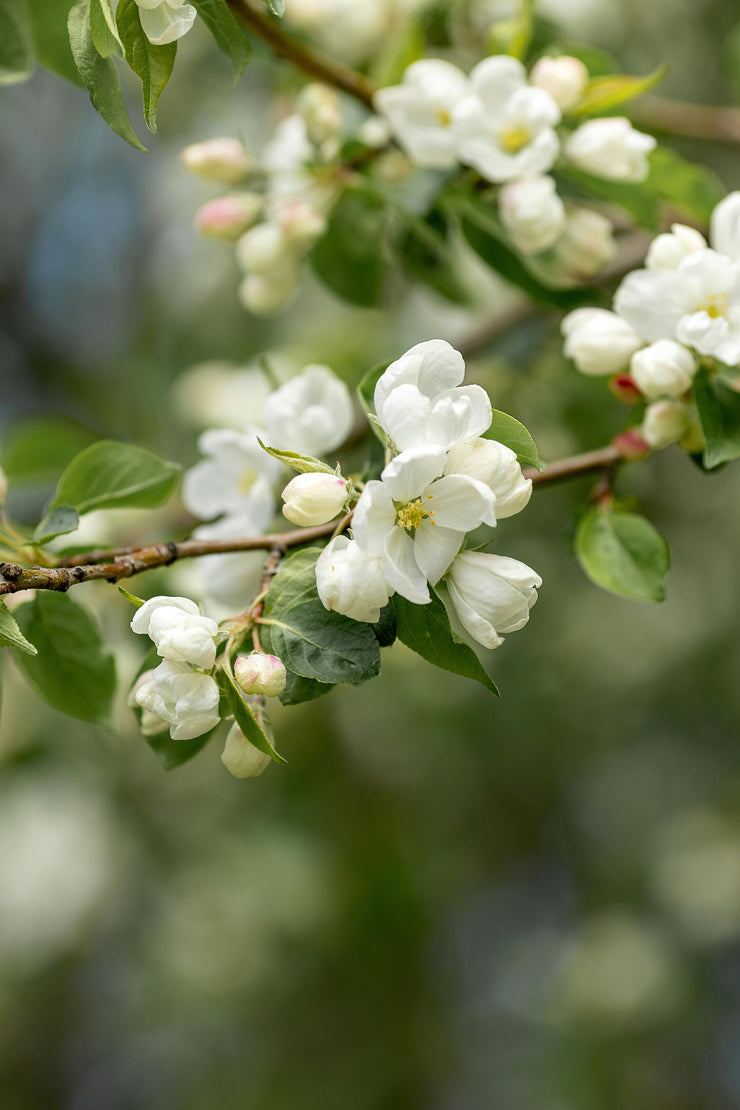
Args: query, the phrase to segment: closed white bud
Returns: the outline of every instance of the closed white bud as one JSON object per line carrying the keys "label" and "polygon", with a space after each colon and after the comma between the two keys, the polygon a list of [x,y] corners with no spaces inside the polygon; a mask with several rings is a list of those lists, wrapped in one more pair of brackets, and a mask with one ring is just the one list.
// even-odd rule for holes
{"label": "closed white bud", "polygon": [[271,315],[281,311],[292,298],[297,288],[299,280],[297,270],[293,267],[287,267],[268,274],[248,274],[240,284],[238,291],[239,300],[246,309],[255,315]]}
{"label": "closed white bud", "polygon": [[665,233],[657,236],[650,245],[645,261],[645,267],[649,269],[676,270],[681,262],[690,254],[707,248],[707,243],[703,235],[692,227],[679,224],[673,224],[670,233]]}
{"label": "closed white bud", "polygon": [[255,651],[248,655],[238,656],[234,664],[234,674],[239,685],[244,692],[249,695],[261,694],[270,697],[276,697],[284,691],[286,683],[286,670],[284,664],[277,656]]}
{"label": "closed white bud", "polygon": [[497,441],[483,438],[476,438],[454,446],[448,451],[444,474],[463,474],[486,484],[496,496],[495,513],[498,520],[514,515],[523,509],[529,501],[532,489],[531,479],[525,479],[514,451]]}
{"label": "closed white bud", "polygon": [[326,217],[312,205],[304,201],[291,201],[284,203],[281,207],[277,218],[279,226],[286,240],[292,245],[304,248],[313,243],[324,231],[326,227]]}
{"label": "closed white bud", "polygon": [[555,255],[558,262],[570,277],[579,278],[592,276],[600,272],[616,256],[617,246],[611,221],[600,213],[586,207],[575,207],[568,212],[563,233],[555,246]]}
{"label": "closed white bud", "polygon": [[556,190],[555,180],[548,176],[533,176],[515,181],[503,187],[499,196],[499,208],[502,221],[515,246],[524,253],[536,253],[546,250],[555,243],[562,231],[565,221],[565,211],[563,203]]}
{"label": "closed white bud", "polygon": [[580,308],[568,314],[561,323],[561,332],[565,337],[564,352],[567,357],[573,360],[578,370],[589,376],[611,375],[626,368],[633,354],[642,346],[643,342],[626,322],[614,312],[596,308]]}
{"label": "closed white bud", "polygon": [[627,182],[639,182],[645,180],[649,171],[647,156],[656,146],[656,140],[651,136],[635,130],[626,117],[607,117],[588,121],[579,127],[567,140],[564,147],[565,156],[580,169],[606,179]]}
{"label": "closed white bud", "polygon": [[460,621],[473,638],[487,648],[496,648],[502,641],[502,635],[518,630],[528,622],[530,610],[537,600],[537,588],[542,585],[541,578],[531,568],[515,559],[471,550],[456,557],[447,573],[446,578],[451,601]]}
{"label": "closed white bud", "polygon": [[324,548],[316,563],[316,578],[319,597],[326,608],[340,613],[355,620],[373,623],[379,621],[380,611],[387,603],[392,592],[382,572],[382,560],[380,556],[366,554],[355,541],[342,535],[335,538]]}
{"label": "closed white bud", "polygon": [[299,474],[290,481],[282,492],[283,506],[283,515],[291,522],[303,527],[321,525],[333,519],[343,508],[347,499],[347,484],[345,479],[333,474],[316,472],[312,473]]}
{"label": "closed white bud", "polygon": [[641,432],[645,440],[654,448],[663,448],[677,442],[687,435],[691,427],[688,407],[680,402],[671,400],[653,402],[647,408],[644,415]]}
{"label": "closed white bud", "polygon": [[[151,674],[151,680],[136,688],[135,703],[149,713],[160,719],[162,723],[156,732],[169,725],[171,738],[175,740],[188,740],[209,731],[219,723],[219,690],[216,682],[211,676],[195,670],[187,663],[165,659]],[[147,717],[145,727],[155,729],[156,723]]]}
{"label": "closed white bud", "polygon": [[200,207],[194,216],[194,225],[199,232],[206,237],[231,242],[236,240],[255,224],[262,214],[264,203],[263,197],[256,193],[244,192],[213,199]]}
{"label": "closed white bud", "polygon": [[546,91],[563,111],[567,111],[578,103],[589,80],[589,73],[583,62],[572,56],[563,55],[555,57],[541,57],[530,72],[530,83]]}
{"label": "closed white bud", "polygon": [[239,266],[247,273],[266,274],[281,267],[285,261],[293,253],[280,226],[272,222],[263,222],[249,230],[239,238],[236,248],[236,255]]}
{"label": "closed white bud", "polygon": [[304,120],[309,138],[314,144],[319,145],[338,134],[342,123],[341,104],[338,94],[331,88],[321,83],[313,83],[306,86],[299,95],[297,102],[298,113]]}
{"label": "closed white bud", "polygon": [[256,777],[262,774],[272,761],[270,756],[260,751],[248,741],[235,723],[229,731],[221,758],[223,763],[234,777],[241,779]]}
{"label": "closed white bud", "polygon": [[183,166],[197,176],[223,184],[233,185],[243,181],[252,169],[252,161],[244,145],[238,140],[228,137],[212,139],[186,147],[180,154],[180,159]]}
{"label": "closed white bud", "polygon": [[673,340],[663,339],[653,343],[634,354],[631,361],[631,375],[640,390],[650,401],[661,397],[678,398],[690,388],[697,369],[697,364],[691,352],[681,344]]}

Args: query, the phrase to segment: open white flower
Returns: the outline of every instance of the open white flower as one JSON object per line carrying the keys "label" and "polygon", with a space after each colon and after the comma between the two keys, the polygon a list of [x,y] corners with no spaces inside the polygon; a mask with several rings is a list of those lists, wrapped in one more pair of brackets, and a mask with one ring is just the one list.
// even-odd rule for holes
{"label": "open white flower", "polygon": [[356,541],[342,535],[331,540],[318,558],[316,566],[316,577],[318,594],[325,607],[355,620],[374,623],[379,620],[381,610],[387,603],[393,591],[384,577],[381,556],[367,554]]}
{"label": "open white flower", "polygon": [[203,734],[217,725],[220,719],[218,712],[219,692],[217,683],[211,676],[192,669],[188,664],[165,659],[152,673],[151,680],[138,688],[135,695],[136,703],[143,709],[161,719],[164,727],[169,723],[171,739],[187,740]]}
{"label": "open white flower", "polygon": [[464,73],[451,63],[442,60],[428,59],[415,62],[405,70],[402,84],[378,90],[373,97],[374,108],[388,120],[396,138],[417,165],[440,168],[451,168],[457,164],[457,155],[452,125],[453,113],[457,105],[470,90],[470,82]]}
{"label": "open white flower", "polygon": [[656,147],[656,140],[651,136],[635,130],[626,117],[609,117],[591,120],[583,124],[569,137],[564,146],[564,155],[580,169],[606,179],[627,182],[639,182],[645,180],[649,171],[647,156]]}
{"label": "open white flower", "polygon": [[216,646],[214,638],[218,632],[218,626],[215,621],[201,615],[197,605],[188,598],[160,596],[147,600],[138,610],[131,622],[131,628],[136,633],[149,635],[155,645],[159,655],[174,662],[187,663],[202,669],[210,669],[214,666]]}
{"label": "open white flower", "polygon": [[521,467],[514,451],[495,440],[476,438],[457,445],[448,452],[444,474],[462,474],[482,482],[490,488],[495,497],[495,510],[497,520],[509,517],[521,511],[529,502],[532,490],[532,480],[524,478]]}
{"label": "open white flower", "polygon": [[244,526],[241,535],[258,534],[264,530],[275,512],[274,485],[280,473],[280,465],[259,446],[255,429],[241,433],[228,429],[209,429],[198,438],[199,450],[208,457],[185,472],[183,480],[183,502],[188,511],[199,517],[207,520],[223,514],[240,518]]}
{"label": "open white flower", "polygon": [[264,418],[268,432],[268,441],[270,446],[310,455],[325,455],[340,446],[350,433],[353,422],[353,406],[348,388],[327,366],[311,365],[269,396],[264,407]]}
{"label": "open white flower", "polygon": [[676,270],[678,266],[688,255],[697,251],[707,249],[708,245],[703,235],[694,228],[679,224],[673,224],[670,233],[664,233],[659,235],[652,241],[645,259],[645,268],[650,269]]}
{"label": "open white flower", "polygon": [[478,436],[490,426],[492,415],[491,403],[486,391],[477,385],[459,386],[464,377],[465,365],[461,354],[444,340],[430,340],[414,346],[385,370],[375,387],[374,404],[378,420],[398,450],[427,445],[445,447]]}
{"label": "open white flower", "polygon": [[170,43],[182,37],[191,29],[197,14],[196,8],[187,2],[162,0],[136,0],[139,10],[142,28],[151,43],[158,45]]}
{"label": "open white flower", "polygon": [[486,485],[470,477],[457,474],[442,477],[446,456],[445,448],[420,447],[406,450],[394,458],[382,472],[381,479],[368,482],[356,506],[353,521],[353,536],[367,554],[381,556],[383,574],[390,587],[413,603],[422,604],[430,600],[427,581],[436,584],[458,552],[467,533],[482,523],[495,524],[495,497]]}
{"label": "open white flower", "polygon": [[515,559],[482,552],[464,552],[455,559],[446,577],[450,598],[457,616],[470,635],[485,647],[494,648],[501,644],[503,635],[520,629],[528,622],[530,610],[537,600],[537,588],[542,585],[541,578],[529,567]]}
{"label": "open white flower", "polygon": [[504,182],[523,175],[544,173],[554,164],[560,149],[559,138],[553,129],[560,121],[562,113],[552,97],[542,89],[528,86],[525,67],[516,59],[503,55],[486,58],[471,71],[472,93],[460,101],[453,112],[453,122],[458,154],[461,161],[474,167],[490,182]]}

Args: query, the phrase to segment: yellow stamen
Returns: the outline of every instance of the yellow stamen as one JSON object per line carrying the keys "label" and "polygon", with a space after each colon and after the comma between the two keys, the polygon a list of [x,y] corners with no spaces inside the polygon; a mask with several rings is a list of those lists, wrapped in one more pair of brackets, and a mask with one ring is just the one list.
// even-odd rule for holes
{"label": "yellow stamen", "polygon": [[698,311],[704,311],[713,319],[726,316],[728,305],[728,298],[727,294],[716,294],[709,297],[707,302],[699,306]]}
{"label": "yellow stamen", "polygon": [[424,512],[421,501],[418,497],[417,499],[401,507],[397,511],[396,524],[403,529],[410,532],[415,531],[426,517],[431,515]]}
{"label": "yellow stamen", "polygon": [[453,121],[450,112],[444,108],[438,108],[435,113],[437,121],[442,127],[449,127]]}
{"label": "yellow stamen", "polygon": [[513,154],[517,153],[530,143],[532,136],[529,128],[522,126],[511,126],[502,130],[500,134],[500,143],[503,149],[509,153]]}

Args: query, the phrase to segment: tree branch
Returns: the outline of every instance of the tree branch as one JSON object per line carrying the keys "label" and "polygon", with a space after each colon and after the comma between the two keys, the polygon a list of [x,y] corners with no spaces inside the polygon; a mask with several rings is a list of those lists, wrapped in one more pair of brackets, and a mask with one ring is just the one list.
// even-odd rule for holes
{"label": "tree branch", "polygon": [[[57,567],[23,566],[0,561],[0,596],[32,589],[66,592],[71,586],[84,582],[99,579],[114,583],[151,569],[167,566],[178,560],[208,555],[260,550],[283,554],[290,548],[328,537],[337,530],[337,521],[332,521],[319,526],[256,537],[222,540],[191,540],[108,551],[98,550],[62,559]],[[625,458],[616,446],[610,445],[599,449],[548,464],[542,472],[531,469],[524,473],[537,486],[552,484],[573,477],[615,466]],[[341,522],[345,526],[350,523],[348,517]]]}
{"label": "tree branch", "polygon": [[652,96],[641,99],[632,106],[630,113],[635,123],[664,134],[734,145],[740,142],[740,108],[705,105]]}

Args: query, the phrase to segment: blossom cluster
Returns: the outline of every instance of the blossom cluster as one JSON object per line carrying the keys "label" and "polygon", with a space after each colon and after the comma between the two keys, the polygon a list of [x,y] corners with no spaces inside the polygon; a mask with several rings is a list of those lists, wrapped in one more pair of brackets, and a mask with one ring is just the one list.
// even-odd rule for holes
{"label": "blossom cluster", "polygon": [[318,593],[325,607],[359,621],[376,622],[394,592],[417,605],[431,602],[429,588],[446,579],[451,601],[464,628],[485,647],[497,647],[503,634],[524,626],[541,580],[532,569],[512,559],[479,551],[461,552],[467,534],[482,524],[490,525],[525,508],[531,493],[531,480],[524,478],[515,453],[496,441],[483,438],[493,419],[489,395],[478,385],[461,385],[465,368],[462,356],[444,340],[431,340],[415,346],[386,369],[377,382],[374,397],[375,410],[392,456],[378,479],[367,482],[354,509],[351,538],[343,534],[332,539],[318,558],[316,572]]}
{"label": "blossom cluster", "polygon": [[674,223],[670,232],[658,235],[650,245],[643,268],[626,275],[615,293],[612,311],[595,308],[579,308],[563,319],[564,351],[582,373],[589,375],[612,375],[616,393],[628,398],[630,393],[648,403],[639,431],[647,447],[660,448],[676,442],[692,452],[700,450],[703,442],[691,393],[694,376],[701,365],[725,368],[724,372],[737,380],[740,367],[740,191],[724,197],[712,213],[709,240],[692,227]]}

